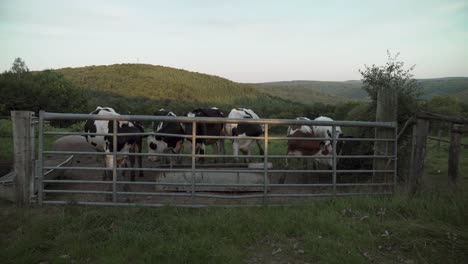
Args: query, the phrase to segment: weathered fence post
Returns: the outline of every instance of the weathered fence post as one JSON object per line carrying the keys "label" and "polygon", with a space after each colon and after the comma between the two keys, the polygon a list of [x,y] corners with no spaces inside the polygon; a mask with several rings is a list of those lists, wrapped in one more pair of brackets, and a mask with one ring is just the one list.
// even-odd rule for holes
{"label": "weathered fence post", "polygon": [[437,150],[439,153],[441,144],[442,136],[442,129],[443,123],[441,122],[439,122],[438,135],[438,139],[439,139],[437,143]]}
{"label": "weathered fence post", "polygon": [[33,151],[31,127],[33,112],[25,111],[11,111],[12,124],[13,128],[14,161],[14,169],[16,173],[16,176],[14,180],[15,192],[15,200],[18,204],[25,205],[29,204],[30,200],[30,193],[31,177],[34,168],[32,159]]}
{"label": "weathered fence post", "polygon": [[416,123],[413,128],[412,144],[410,172],[409,175],[410,192],[414,194],[419,191],[422,183],[422,177],[424,170],[424,162],[426,154],[426,145],[429,128],[429,121],[425,119],[417,119]]}
{"label": "weathered fence post", "polygon": [[[381,87],[378,91],[377,99],[376,120],[378,122],[397,122],[397,108],[398,104],[397,99],[397,93],[396,89],[388,88],[383,88]],[[386,141],[376,141],[374,145],[374,155],[393,155],[395,152],[394,146],[394,142]],[[387,128],[376,128],[376,132],[375,139],[395,139],[395,131]],[[374,166],[374,170],[388,170],[388,167],[393,169],[393,164],[388,163],[386,159],[377,158],[373,160]],[[373,178],[379,182],[394,182],[392,181],[387,181],[385,176],[390,174],[386,173],[382,173],[376,172]],[[374,177],[378,175],[382,175],[384,177]]]}
{"label": "weathered fence post", "polygon": [[459,162],[459,157],[461,145],[462,133],[461,129],[464,126],[452,123],[451,130],[450,145],[449,149],[448,162],[448,173],[449,181],[452,187],[456,187],[458,182]]}

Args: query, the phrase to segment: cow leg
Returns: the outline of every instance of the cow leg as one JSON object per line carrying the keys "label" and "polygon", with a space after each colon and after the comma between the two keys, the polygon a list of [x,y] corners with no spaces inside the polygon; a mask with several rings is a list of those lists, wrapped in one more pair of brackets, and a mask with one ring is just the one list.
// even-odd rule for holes
{"label": "cow leg", "polygon": [[[139,177],[143,177],[144,175],[144,173],[142,169],[141,171],[142,165],[142,156],[140,155],[136,157],[138,165],[139,169],[140,167],[139,173]],[[141,154],[142,152],[142,140],[140,140],[136,145],[136,151],[134,152]]]}
{"label": "cow leg", "polygon": [[260,140],[256,140],[256,143],[259,149],[259,151],[260,155],[264,155],[264,151],[261,145]]}
{"label": "cow leg", "polygon": [[[238,149],[241,151],[242,155],[249,155],[251,154],[250,149],[247,149],[247,150],[240,148],[242,149]],[[244,158],[244,162],[247,163],[249,163],[249,158]]]}
{"label": "cow leg", "polygon": [[[135,165],[135,157],[134,155],[130,155],[128,159],[129,159],[130,167],[132,169],[130,173],[131,177],[131,181],[135,181],[135,173],[134,169]],[[135,148],[131,148],[130,153],[134,153],[136,152]],[[128,167],[128,165],[125,161],[124,165],[127,169]],[[126,171],[123,171],[123,175],[125,178]]]}
{"label": "cow leg", "polygon": [[[218,155],[219,153],[219,144],[218,146],[219,142],[217,141],[215,141],[215,142],[211,144],[212,154],[214,155]],[[217,163],[219,158],[214,158],[214,162]]]}
{"label": "cow leg", "polygon": [[[113,164],[114,160],[112,155],[106,155],[105,158],[105,167],[108,168],[113,168]],[[104,172],[103,181],[105,181],[109,179],[111,180],[113,179],[113,175],[112,171],[108,170],[105,170]]]}
{"label": "cow leg", "polygon": [[[181,142],[178,142],[175,150],[173,150],[173,153],[176,154],[176,153],[179,154],[183,154],[184,152],[184,146],[183,141],[179,141]],[[176,163],[178,164],[182,164],[183,160],[183,157],[179,156],[177,156],[176,159]],[[172,164],[172,161],[171,162]],[[171,167],[172,169],[172,166]]]}
{"label": "cow leg", "polygon": [[233,155],[236,162],[239,161],[239,157],[238,159],[239,153],[239,142],[237,140],[233,140],[232,145],[233,151]]}
{"label": "cow leg", "polygon": [[[226,155],[225,146],[225,139],[223,138],[224,139],[219,139],[219,141],[218,141],[220,153],[223,155]],[[222,157],[222,162],[224,163],[226,162],[226,158],[224,157]],[[220,136],[224,136],[224,134],[223,134]]]}
{"label": "cow leg", "polygon": [[[199,152],[202,156],[203,155],[205,154],[206,146],[204,143],[200,143]],[[205,159],[206,158],[202,157],[200,159],[200,163],[204,163]]]}

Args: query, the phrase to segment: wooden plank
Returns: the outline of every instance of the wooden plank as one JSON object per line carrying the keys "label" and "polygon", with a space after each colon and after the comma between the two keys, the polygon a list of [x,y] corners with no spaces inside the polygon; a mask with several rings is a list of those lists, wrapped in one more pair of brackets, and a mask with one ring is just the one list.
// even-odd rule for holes
{"label": "wooden plank", "polygon": [[412,117],[406,121],[404,125],[400,130],[397,136],[397,140],[398,142],[401,137],[409,127],[415,123],[415,119],[416,118]]}
{"label": "wooden plank", "polygon": [[448,116],[440,114],[423,111],[419,111],[416,113],[416,117],[420,119],[428,119],[437,120],[455,123],[460,124],[468,124],[468,118],[453,116]]}
{"label": "wooden plank", "polygon": [[[451,141],[443,139],[438,139],[440,138],[428,136],[427,138],[431,140],[442,142],[451,143]],[[468,144],[466,144],[460,143],[460,145],[465,147],[468,146]]]}
{"label": "wooden plank", "polygon": [[460,131],[461,126],[456,124],[452,124],[452,131],[450,141],[449,153],[448,158],[448,173],[449,181],[452,187],[457,187],[459,168],[459,160],[461,144],[462,135]]}
{"label": "wooden plank", "polygon": [[409,179],[410,187],[410,192],[414,194],[420,191],[422,183],[422,176],[424,172],[424,162],[426,154],[426,145],[427,137],[429,129],[429,121],[424,119],[418,119],[415,126],[413,128],[412,149],[411,158],[410,181]]}

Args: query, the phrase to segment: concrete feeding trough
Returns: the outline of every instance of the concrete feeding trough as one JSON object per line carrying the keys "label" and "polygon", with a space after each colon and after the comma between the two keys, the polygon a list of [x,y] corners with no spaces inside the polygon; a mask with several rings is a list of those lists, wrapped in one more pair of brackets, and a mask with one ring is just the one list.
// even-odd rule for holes
{"label": "concrete feeding trough", "polygon": [[[264,172],[258,172],[259,169],[263,169],[265,164],[263,163],[250,163],[248,164],[207,164],[205,165],[197,164],[197,169],[202,169],[207,171],[201,171],[195,172],[195,190],[198,192],[262,192],[264,189]],[[192,191],[192,171],[185,171],[183,172],[157,172],[156,181],[160,183],[166,183],[171,185],[156,185],[156,191]],[[190,169],[189,165],[177,166],[177,169],[182,168]],[[240,184],[251,185],[257,184],[261,186],[236,186]],[[268,163],[267,165],[270,170],[272,168],[272,164]],[[236,170],[236,172],[227,172],[227,170]],[[269,183],[268,176],[266,183]],[[206,185],[204,186],[197,186],[199,185]]]}

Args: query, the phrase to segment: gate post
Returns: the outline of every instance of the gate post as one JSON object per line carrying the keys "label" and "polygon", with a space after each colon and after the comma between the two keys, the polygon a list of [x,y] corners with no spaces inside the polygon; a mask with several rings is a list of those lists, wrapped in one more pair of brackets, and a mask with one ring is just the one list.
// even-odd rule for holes
{"label": "gate post", "polygon": [[34,168],[32,156],[34,147],[32,143],[32,137],[34,136],[31,132],[32,128],[31,124],[34,113],[29,111],[11,111],[11,115],[13,131],[14,159],[14,169],[16,173],[16,177],[14,178],[15,198],[16,203],[23,205],[28,205],[30,202],[30,197],[31,177]]}
{"label": "gate post", "polygon": [[424,162],[426,154],[426,146],[427,138],[429,127],[429,121],[425,119],[417,119],[416,123],[413,127],[412,145],[410,169],[409,177],[410,179],[410,193],[414,194],[419,191],[422,183],[422,177],[424,170]]}
{"label": "gate post", "polygon": [[[380,87],[378,90],[377,100],[376,117],[376,122],[397,122],[397,113],[398,101],[396,89]],[[375,141],[374,146],[374,155],[394,155],[396,151],[394,142],[386,141]],[[375,139],[395,139],[395,131],[387,128],[376,128],[375,135]],[[386,159],[379,158],[375,158],[373,162],[374,170],[388,170],[388,167],[393,168]],[[374,175],[382,175],[385,177],[378,177],[380,183],[383,181],[388,182],[387,177],[388,173],[374,172]],[[394,183],[395,179],[390,182]]]}
{"label": "gate post", "polygon": [[451,128],[451,132],[449,152],[448,159],[448,175],[450,184],[452,188],[457,186],[459,167],[458,168],[459,162],[459,155],[461,146],[462,130],[461,132],[462,125],[452,123]]}

